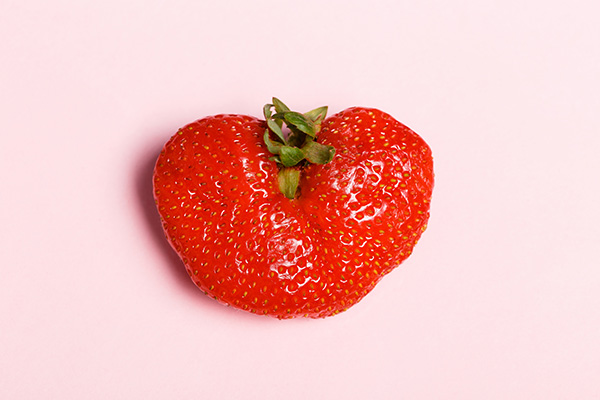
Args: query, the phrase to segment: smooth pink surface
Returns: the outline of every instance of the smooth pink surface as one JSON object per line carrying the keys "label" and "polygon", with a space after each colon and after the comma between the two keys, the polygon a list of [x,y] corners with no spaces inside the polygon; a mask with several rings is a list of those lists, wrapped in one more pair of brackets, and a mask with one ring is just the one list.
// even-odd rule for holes
{"label": "smooth pink surface", "polygon": [[[0,124],[2,131],[0,150],[0,399],[600,399],[600,136],[599,131],[600,9],[593,1],[464,1],[458,2],[322,1],[170,1],[5,1],[0,4]],[[177,128],[202,116],[224,112],[260,115],[262,105],[275,94],[300,111],[328,104],[332,113],[356,104],[384,109],[422,135],[434,150],[437,179],[430,223],[413,256],[349,312],[328,319],[281,321],[258,317],[220,306],[197,291],[162,235],[151,195],[151,167],[162,145]]]}

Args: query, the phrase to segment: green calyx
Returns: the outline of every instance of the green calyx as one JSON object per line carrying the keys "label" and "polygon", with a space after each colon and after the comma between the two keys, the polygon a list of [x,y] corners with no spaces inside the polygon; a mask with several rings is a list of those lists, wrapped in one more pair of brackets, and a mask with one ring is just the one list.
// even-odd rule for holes
{"label": "green calyx", "polygon": [[327,114],[327,106],[321,107],[305,113],[293,112],[282,102],[276,98],[272,98],[272,104],[267,104],[262,108],[268,127],[264,135],[264,141],[268,149],[274,156],[269,159],[275,161],[280,167],[278,178],[280,191],[290,200],[295,197],[300,178],[300,170],[306,163],[325,164],[331,161],[335,154],[335,149],[331,146],[318,143],[316,137]]}

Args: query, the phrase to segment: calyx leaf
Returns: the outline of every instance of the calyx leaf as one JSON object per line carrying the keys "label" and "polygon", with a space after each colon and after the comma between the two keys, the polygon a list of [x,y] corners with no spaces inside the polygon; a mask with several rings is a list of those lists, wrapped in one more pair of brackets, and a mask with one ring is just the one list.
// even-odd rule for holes
{"label": "calyx leaf", "polygon": [[279,171],[278,176],[278,182],[280,191],[289,199],[293,199],[296,193],[300,178],[300,170],[296,168],[284,168]]}
{"label": "calyx leaf", "polygon": [[282,163],[285,167],[289,167],[293,166],[297,164],[305,158],[305,154],[300,148],[288,146],[282,146],[279,153]]}
{"label": "calyx leaf", "polygon": [[289,111],[290,112],[285,112],[284,117],[287,123],[292,125],[302,132],[303,132],[310,136],[314,138],[316,133],[315,124],[309,119],[302,114],[297,112]]}
{"label": "calyx leaf", "polygon": [[335,154],[335,150],[333,146],[325,145],[312,141],[314,140],[307,139],[306,143],[302,148],[306,158],[309,162],[317,164],[326,164],[330,162],[333,158]]}
{"label": "calyx leaf", "polygon": [[272,115],[271,108],[275,106],[272,104],[265,104],[263,108],[263,115],[264,115],[266,120],[267,120],[271,119]]}
{"label": "calyx leaf", "polygon": [[267,124],[270,129],[285,143],[285,137],[283,133],[282,128],[278,125],[276,121],[272,119],[267,119]]}
{"label": "calyx leaf", "polygon": [[308,112],[304,113],[304,116],[308,118],[310,120],[316,125],[320,125],[325,118],[328,110],[328,106],[324,106],[315,109]]}
{"label": "calyx leaf", "polygon": [[263,138],[269,152],[273,154],[280,154],[281,149],[284,145],[276,141],[272,141],[270,138],[269,132],[268,128],[265,132],[265,133]]}
{"label": "calyx leaf", "polygon": [[[320,107],[303,114],[291,110],[281,101],[273,96],[271,104],[267,104],[262,108],[268,128],[265,133],[263,139],[267,149],[274,155],[268,159],[275,162],[281,167],[278,174],[279,189],[288,199],[294,199],[300,178],[301,169],[308,162],[318,164],[325,164],[331,161],[335,154],[335,149],[331,146],[321,144],[316,142],[316,137],[326,116],[328,108],[327,106]],[[284,123],[289,132],[284,133]]]}
{"label": "calyx leaf", "polygon": [[272,98],[274,108],[275,106],[276,112],[281,113],[286,112],[291,110],[280,100],[275,97]]}

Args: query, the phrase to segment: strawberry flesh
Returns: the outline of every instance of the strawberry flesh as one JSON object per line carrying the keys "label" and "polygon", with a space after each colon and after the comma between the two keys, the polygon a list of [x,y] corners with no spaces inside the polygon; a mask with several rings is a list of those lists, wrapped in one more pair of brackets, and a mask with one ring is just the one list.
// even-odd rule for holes
{"label": "strawberry flesh", "polygon": [[355,304],[371,291],[378,281],[408,257],[427,225],[433,185],[433,164],[431,151],[421,137],[387,114],[375,109],[355,107],[343,111],[325,120],[318,135],[318,142],[335,147],[337,153],[330,163],[323,165],[311,164],[303,167],[299,189],[295,199],[290,200],[279,191],[277,181],[278,165],[271,160],[263,139],[266,121],[243,115],[219,115],[202,119],[184,127],[166,144],[157,161],[154,176],[155,199],[168,240],[183,260],[188,273],[197,286],[216,300],[240,309],[281,318],[304,316],[316,318],[337,314]]}

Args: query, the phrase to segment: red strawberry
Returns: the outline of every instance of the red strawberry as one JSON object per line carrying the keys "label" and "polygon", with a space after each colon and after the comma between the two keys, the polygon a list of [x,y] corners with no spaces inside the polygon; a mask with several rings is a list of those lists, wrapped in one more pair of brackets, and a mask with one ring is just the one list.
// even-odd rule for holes
{"label": "red strawberry", "polygon": [[433,165],[431,151],[421,137],[387,114],[375,109],[354,107],[325,119],[326,107],[302,114],[292,112],[277,99],[264,108],[266,121],[243,115],[219,115],[205,118],[185,126],[166,144],[157,161],[154,176],[155,199],[168,239],[183,261],[189,274],[197,286],[220,302],[255,313],[284,318],[299,316],[324,317],[336,314],[355,304],[371,291],[380,279],[409,256],[427,224],[433,184]]}

